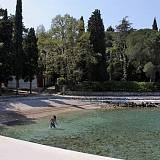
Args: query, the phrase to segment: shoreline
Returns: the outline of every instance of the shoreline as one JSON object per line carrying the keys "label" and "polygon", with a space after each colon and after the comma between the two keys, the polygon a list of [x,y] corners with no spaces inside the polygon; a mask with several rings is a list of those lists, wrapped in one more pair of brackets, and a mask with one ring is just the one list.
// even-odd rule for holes
{"label": "shoreline", "polygon": [[83,110],[88,110],[101,109],[101,107],[100,106],[96,106],[88,105],[83,106],[83,108],[76,108],[70,105],[71,106],[63,107],[56,107],[54,108],[50,107],[34,109],[24,110],[23,109],[18,111],[18,110],[15,109],[11,110],[4,111],[0,111],[0,124],[3,125],[13,123],[17,121],[25,121],[36,120],[40,118],[51,117],[49,116],[56,115],[65,114],[73,112],[75,112]]}
{"label": "shoreline", "polygon": [[27,96],[26,98],[10,99],[6,102],[5,100],[0,102],[0,124],[7,124],[7,122],[14,122],[18,120],[21,121],[21,120],[30,121],[38,119],[38,118],[49,117],[53,115],[57,115],[64,114],[77,111],[86,110],[100,109],[109,110],[119,109],[134,108],[160,108],[160,97],[148,97],[148,99],[145,98],[147,97],[121,97],[123,96],[115,97],[87,97],[84,99],[85,98],[80,96],[78,100],[77,97],[71,96],[73,97],[63,96],[54,95],[52,96],[47,96],[37,97],[37,96],[29,98]]}
{"label": "shoreline", "polygon": [[68,107],[55,110],[51,109],[38,110],[34,111],[34,110],[18,112],[15,111],[14,113],[10,111],[0,112],[1,113],[10,114],[14,115],[15,114],[20,114],[24,116],[25,116],[25,118],[21,117],[19,118],[18,119],[16,115],[11,118],[7,117],[7,121],[6,119],[5,121],[1,119],[1,115],[0,118],[0,125],[11,125],[11,126],[17,123],[18,124],[20,122],[26,122],[35,121],[42,118],[48,118],[52,116],[53,115],[59,116],[61,115],[65,115],[69,114],[73,112],[79,112],[83,111],[96,110],[96,109],[106,111],[120,110],[131,109],[136,109],[153,108],[158,108],[156,107],[128,107],[113,105],[105,104],[107,105],[93,106],[85,106],[85,108],[84,109],[68,108]]}
{"label": "shoreline", "polygon": [[[37,120],[41,118],[48,118],[52,116],[52,115],[56,115],[60,116],[62,114],[69,114],[73,112],[77,112],[93,110],[99,109],[104,110],[111,110],[126,109],[126,107],[122,107],[115,105],[106,104],[100,105],[95,105],[91,104],[89,105],[84,105],[83,108],[74,108],[71,106],[63,107],[55,109],[54,109],[51,107],[40,109],[33,110],[35,109],[33,109],[25,111],[24,110],[20,111],[13,110],[11,111],[6,111],[0,112],[2,116],[2,114],[6,114],[6,119],[1,118],[1,115],[0,118],[0,125],[10,125],[17,122],[26,122],[33,121]],[[18,117],[17,115],[22,115],[22,117]],[[12,115],[11,117],[7,115]]]}

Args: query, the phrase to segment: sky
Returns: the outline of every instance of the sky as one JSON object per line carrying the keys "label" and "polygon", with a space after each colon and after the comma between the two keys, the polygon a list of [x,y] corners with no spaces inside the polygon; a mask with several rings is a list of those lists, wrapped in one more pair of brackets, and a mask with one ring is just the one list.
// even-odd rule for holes
{"label": "sky", "polygon": [[[160,28],[160,0],[23,0],[23,21],[26,27],[30,28],[31,27],[37,28],[40,24],[44,25],[46,29],[50,29],[52,18],[59,14],[63,15],[67,13],[78,19],[82,16],[84,17],[86,24],[92,13],[95,9],[100,9],[105,27],[106,28],[111,25],[114,27],[119,24],[123,17],[128,16],[131,23],[133,23],[133,27],[137,29],[144,28],[151,28],[153,21],[154,17],[156,17]],[[0,0],[0,8],[8,9],[9,14],[14,14],[16,6],[16,0]]]}

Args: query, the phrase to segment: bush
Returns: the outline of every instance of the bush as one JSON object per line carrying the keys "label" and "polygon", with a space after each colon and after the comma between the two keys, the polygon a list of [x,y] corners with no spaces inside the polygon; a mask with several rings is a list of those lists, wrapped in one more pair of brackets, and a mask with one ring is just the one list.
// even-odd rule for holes
{"label": "bush", "polygon": [[160,91],[160,84],[158,83],[142,82],[134,82],[118,81],[108,81],[106,82],[83,82],[73,86],[69,87],[70,90],[75,91],[95,91],[99,92],[110,91],[116,91],[133,92],[145,92],[156,91]]}
{"label": "bush", "polygon": [[57,79],[57,84],[60,86],[65,84],[66,82],[64,78],[62,77],[61,77]]}

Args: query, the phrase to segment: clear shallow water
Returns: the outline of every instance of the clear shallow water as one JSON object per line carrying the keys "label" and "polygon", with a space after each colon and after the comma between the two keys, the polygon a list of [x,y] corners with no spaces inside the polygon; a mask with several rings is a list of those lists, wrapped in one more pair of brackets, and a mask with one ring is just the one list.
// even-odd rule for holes
{"label": "clear shallow water", "polygon": [[95,154],[117,158],[136,160],[160,160],[160,109],[127,109],[125,110],[114,110],[110,111],[98,110],[86,111],[70,113],[65,114],[58,117],[59,125],[57,129],[50,129],[48,126],[48,118],[45,118],[38,120],[33,124],[12,126],[0,127],[0,134],[9,136],[15,138],[26,140],[51,146],[61,147],[62,148],[85,152]]}

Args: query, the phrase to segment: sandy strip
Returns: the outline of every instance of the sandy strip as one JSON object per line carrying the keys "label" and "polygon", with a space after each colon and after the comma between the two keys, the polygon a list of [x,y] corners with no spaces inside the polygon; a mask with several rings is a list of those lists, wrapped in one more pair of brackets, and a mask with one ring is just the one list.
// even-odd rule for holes
{"label": "sandy strip", "polygon": [[[12,122],[13,120],[13,122],[18,119],[19,120],[25,120],[36,119],[44,117],[50,117],[53,115],[59,115],[59,114],[72,112],[85,110],[89,110],[101,108],[102,106],[91,104],[78,104],[76,101],[75,105],[71,104],[67,104],[63,105],[58,104],[55,106],[49,104],[48,106],[34,107],[30,106],[26,106],[22,103],[16,102],[13,106],[13,107],[6,107],[6,110],[0,110],[0,123]],[[7,106],[7,104],[5,105]]]}
{"label": "sandy strip", "polygon": [[39,118],[46,117],[53,115],[58,115],[63,113],[67,113],[76,111],[87,110],[99,109],[102,107],[93,105],[88,105],[80,106],[83,108],[77,108],[71,105],[68,106],[56,107],[39,108],[33,108],[29,110],[23,110],[19,111],[15,110],[14,111],[27,117],[27,118],[31,118],[35,119]]}
{"label": "sandy strip", "polygon": [[84,110],[95,109],[99,108],[108,109],[114,109],[121,108],[121,107],[116,105],[117,102],[115,102],[115,105],[113,104],[106,103],[106,101],[112,102],[116,101],[121,102],[121,101],[129,103],[133,102],[136,103],[149,102],[160,103],[160,97],[156,97],[156,99],[153,97],[146,97],[148,98],[142,97],[91,97],[87,97],[89,98],[87,101],[81,97],[83,99],[77,99],[76,97],[56,96],[43,96],[39,97],[33,96],[34,97],[15,98],[7,99],[9,100],[0,101],[0,123],[9,121],[13,121],[17,119],[21,120],[22,119],[26,120],[29,119],[35,119],[43,117],[49,117],[53,115],[57,115],[58,114]]}

